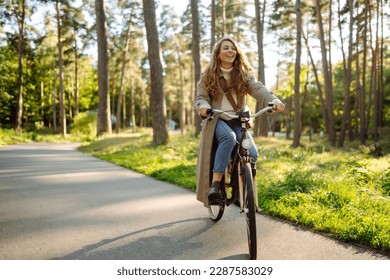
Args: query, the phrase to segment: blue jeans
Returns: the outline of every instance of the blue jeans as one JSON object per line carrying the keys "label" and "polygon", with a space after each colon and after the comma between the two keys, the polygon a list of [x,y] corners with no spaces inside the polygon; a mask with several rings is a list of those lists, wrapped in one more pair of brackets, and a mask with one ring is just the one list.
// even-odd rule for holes
{"label": "blue jeans", "polygon": [[[224,173],[227,166],[228,166],[231,156],[233,150],[236,144],[236,138],[238,142],[241,137],[241,126],[236,126],[231,128],[222,120],[218,119],[216,126],[215,132],[215,136],[217,140],[218,146],[216,151],[213,169],[213,173]],[[249,150],[249,155],[256,161],[258,157],[258,152],[257,148],[254,144]],[[248,131],[247,135],[251,138],[253,138]]]}

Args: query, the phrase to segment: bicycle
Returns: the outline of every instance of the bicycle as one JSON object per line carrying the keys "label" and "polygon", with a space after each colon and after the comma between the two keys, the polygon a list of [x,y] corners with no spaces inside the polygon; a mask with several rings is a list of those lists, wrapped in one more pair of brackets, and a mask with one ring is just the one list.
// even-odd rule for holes
{"label": "bicycle", "polygon": [[233,119],[238,118],[241,124],[241,138],[237,142],[228,167],[220,182],[224,182],[222,190],[222,200],[216,203],[211,204],[208,209],[211,220],[218,222],[222,217],[225,210],[225,206],[231,205],[232,203],[240,207],[240,212],[245,214],[247,226],[247,231],[249,254],[249,259],[253,260],[257,258],[256,216],[256,212],[259,212],[258,205],[257,187],[254,183],[254,179],[256,175],[256,166],[254,160],[249,155],[249,150],[254,144],[251,139],[247,137],[248,132],[247,125],[252,117],[257,117],[266,112],[272,112],[276,110],[276,106],[272,103],[269,103],[268,106],[254,114],[250,114],[248,107],[246,105],[243,110],[234,115],[222,110],[212,109],[208,109],[208,117],[204,120],[210,120],[219,114],[223,114]]}

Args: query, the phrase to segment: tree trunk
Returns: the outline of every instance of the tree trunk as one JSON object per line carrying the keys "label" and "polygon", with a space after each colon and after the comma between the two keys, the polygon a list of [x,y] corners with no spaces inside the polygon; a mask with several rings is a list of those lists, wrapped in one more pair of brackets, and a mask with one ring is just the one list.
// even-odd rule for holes
{"label": "tree trunk", "polygon": [[131,23],[133,13],[133,9],[127,26],[127,30],[124,45],[122,51],[122,64],[121,71],[120,86],[120,90],[117,102],[116,124],[116,133],[119,133],[119,130],[121,122],[121,118],[122,102],[124,98],[124,94],[123,94],[125,70],[126,64],[129,41],[130,37]]}
{"label": "tree trunk", "polygon": [[[198,121],[199,123],[197,126],[198,127],[199,126],[200,127],[200,119],[197,114],[194,110],[193,104],[191,101],[192,99],[193,101],[195,96],[193,96],[195,92],[194,88],[196,88],[196,84],[194,82],[190,82],[190,86],[189,90],[191,94],[190,97],[190,107],[186,109],[186,113],[189,126],[191,131],[193,132],[195,128],[195,122]],[[195,81],[194,76],[194,72],[193,61],[191,61],[190,73],[189,78],[190,76],[190,81]]]}
{"label": "tree trunk", "polygon": [[322,19],[321,10],[320,0],[313,0],[316,7],[317,18],[317,22],[319,30],[319,36],[321,48],[322,61],[322,65],[324,78],[326,99],[328,117],[329,121],[329,125],[327,130],[328,134],[329,140],[332,146],[335,146],[336,142],[336,138],[335,119],[333,109],[333,99],[332,86],[327,57],[327,52],[326,48],[324,32]]}
{"label": "tree trunk", "polygon": [[151,80],[151,106],[153,117],[152,125],[153,129],[153,145],[167,144],[168,140],[168,132],[166,112],[166,107],[163,88],[163,72],[160,49],[158,34],[154,0],[143,0],[143,7],[145,24],[146,28],[148,47],[148,54],[150,66]]}
{"label": "tree trunk", "polygon": [[18,32],[19,30],[18,39],[18,78],[17,82],[18,96],[18,100],[16,112],[15,131],[21,131],[22,125],[23,103],[23,68],[24,46],[24,41],[25,19],[25,13],[26,7],[25,0],[21,0],[13,9],[18,25]]}
{"label": "tree trunk", "polygon": [[[369,38],[369,47],[371,51],[372,56],[371,63],[370,79],[368,89],[368,102],[366,111],[366,115],[365,120],[366,118],[365,127],[365,131],[368,132],[370,125],[371,120],[372,102],[373,97],[374,97],[376,77],[376,50],[373,45],[373,35],[371,26],[372,22],[372,18],[371,9],[370,7],[368,10],[368,19],[367,26],[369,34],[370,34]],[[375,117],[376,112],[374,109],[374,119]],[[374,122],[374,127],[375,125],[375,120]]]}
{"label": "tree trunk", "polygon": [[40,101],[40,108],[41,120],[43,126],[44,124],[44,83],[42,79],[41,81],[41,85],[40,98],[41,96]]}
{"label": "tree trunk", "polygon": [[287,111],[286,118],[286,139],[289,140],[290,138],[292,126],[291,124],[292,116],[292,105],[293,101],[292,100],[292,96],[290,95],[289,97],[288,95],[286,107]]}
{"label": "tree trunk", "polygon": [[[193,91],[194,93],[192,100],[194,100],[196,93],[197,88],[196,85],[199,80],[200,80],[201,72],[200,49],[200,38],[199,21],[198,2],[195,0],[191,0],[192,25],[192,57],[195,71],[194,76],[194,84],[195,86]],[[195,120],[195,135],[199,135],[201,130],[201,120],[197,113],[194,110]]]}
{"label": "tree trunk", "polygon": [[179,125],[181,133],[182,134],[184,134],[185,122],[185,118],[184,105],[185,101],[184,94],[184,82],[182,65],[182,61],[180,51],[179,45],[177,42],[177,53],[178,59],[179,75],[180,85],[179,94],[180,98],[179,115]]}
{"label": "tree trunk", "polygon": [[[354,23],[353,4],[353,0],[348,0],[349,2],[349,15],[350,19],[349,28],[349,36],[348,57],[348,77],[349,83],[348,82],[349,101],[350,99],[351,93],[352,73],[353,51],[353,35]],[[347,121],[350,123],[347,125],[348,131],[349,140],[352,141],[354,140],[354,135],[352,123],[352,116],[351,112],[352,110],[352,106],[351,101],[348,105],[349,107],[348,111],[349,117],[348,115]]]}
{"label": "tree trunk", "polygon": [[340,133],[338,141],[338,146],[343,148],[345,137],[346,131],[349,131],[349,139],[352,140],[351,121],[351,113],[350,94],[350,90],[352,69],[351,65],[352,65],[353,36],[353,0],[349,0],[349,39],[348,54],[348,58],[346,59],[344,50],[342,34],[340,2],[338,8],[338,23],[340,34],[341,44],[341,48],[343,59],[344,80],[345,92],[344,99],[343,114]]}
{"label": "tree trunk", "polygon": [[[71,103],[72,96],[72,92],[69,92],[66,97],[67,101],[67,105],[69,118],[71,124],[73,118],[72,107],[72,101]],[[68,77],[68,88],[74,89],[74,82],[72,78],[70,77]],[[66,106],[65,107],[66,109]]]}
{"label": "tree trunk", "polygon": [[77,41],[77,37],[75,40],[75,93],[74,100],[75,104],[74,117],[76,117],[79,113],[79,85],[78,66],[78,52]]}
{"label": "tree trunk", "polygon": [[302,35],[305,41],[305,43],[308,53],[313,70],[317,87],[318,93],[322,116],[323,116],[325,125],[326,133],[329,126],[329,123],[327,109],[326,103],[324,99],[322,90],[322,86],[319,79],[317,68],[314,62],[313,56],[312,56],[307,36],[306,37],[304,33],[302,30]]}
{"label": "tree trunk", "polygon": [[378,128],[381,122],[381,107],[380,105],[382,100],[381,100],[379,92],[380,84],[379,80],[380,76],[379,61],[380,57],[379,56],[379,24],[380,26],[379,19],[379,3],[377,3],[376,10],[376,21],[375,44],[375,49],[373,55],[374,73],[374,126],[373,131],[374,129],[374,137],[373,135],[374,142],[378,142],[379,136]]}
{"label": "tree trunk", "polygon": [[[355,110],[356,110],[355,116],[356,128],[356,133],[361,136],[360,137],[361,142],[365,143],[365,137],[361,137],[362,133],[358,131],[360,127],[360,130],[362,126],[361,122],[359,126],[359,119],[360,111],[362,106],[360,104],[362,101],[362,97],[361,99],[362,93],[360,79],[360,62],[359,45],[359,41],[360,35],[359,37],[360,19],[358,15],[357,19],[356,34],[356,46],[355,69],[356,67],[355,73],[356,95],[356,106]],[[358,2],[356,2],[356,5],[357,13],[359,13],[358,6]],[[363,114],[364,116],[364,111]],[[360,122],[362,121],[361,119]]]}
{"label": "tree trunk", "polygon": [[[257,43],[258,51],[258,80],[265,85],[265,75],[264,52],[263,47],[264,41],[264,28],[265,10],[266,0],[263,1],[262,8],[259,0],[255,0],[256,24]],[[254,136],[260,136],[267,137],[269,128],[268,121],[268,114],[264,114],[259,117],[255,119],[254,129],[253,132]],[[262,104],[256,103],[256,111],[262,110]]]}
{"label": "tree trunk", "polygon": [[212,0],[211,3],[211,40],[210,49],[210,53],[212,53],[215,44],[216,38],[215,40],[216,34],[216,13],[215,0]]}
{"label": "tree trunk", "polygon": [[379,82],[378,86],[379,96],[379,104],[381,104],[380,108],[379,117],[379,124],[378,122],[379,127],[383,127],[383,121],[384,101],[384,72],[383,68],[384,56],[384,11],[383,0],[380,1],[381,7],[381,39],[379,65]]}
{"label": "tree trunk", "polygon": [[111,97],[110,98],[110,112],[114,112],[116,111],[115,102],[116,99],[115,98],[116,85],[117,81],[116,72],[114,71],[112,71],[109,76],[110,77],[112,81],[111,86],[111,93],[109,93]]}
{"label": "tree trunk", "polygon": [[52,125],[54,131],[58,130],[57,129],[57,110],[56,105],[57,101],[56,94],[56,79],[53,78],[53,83],[51,91],[52,103]]}
{"label": "tree trunk", "polygon": [[[137,130],[136,129],[136,125],[135,110],[135,91],[133,87],[133,80],[130,76],[130,125],[133,131]],[[141,102],[141,107],[143,107],[142,104]],[[140,118],[141,120],[141,117]]]}
{"label": "tree trunk", "polygon": [[368,21],[368,9],[367,5],[369,5],[367,0],[365,0],[364,17],[364,24],[363,28],[364,30],[362,35],[363,37],[363,49],[362,72],[362,83],[360,99],[360,140],[362,145],[366,144],[367,135],[366,124],[367,120],[366,119],[366,76],[367,54],[367,43]]}
{"label": "tree trunk", "polygon": [[332,5],[333,1],[331,0],[329,0],[329,6],[328,31],[328,64],[329,74],[331,82],[330,84],[331,88],[331,89],[332,94],[334,90],[333,87],[333,78],[332,59],[332,50],[331,52],[332,44]]}
{"label": "tree trunk", "polygon": [[105,133],[111,134],[112,130],[111,125],[111,121],[109,88],[109,64],[108,55],[107,32],[107,26],[105,12],[105,0],[95,0],[96,18],[97,39],[98,45],[98,94],[99,98],[97,118],[97,136],[101,136]]}
{"label": "tree trunk", "polygon": [[65,104],[64,91],[63,70],[62,45],[61,36],[62,29],[60,15],[60,0],[56,0],[56,11],[58,39],[58,52],[59,74],[59,93],[60,113],[59,117],[60,125],[60,132],[65,138],[66,134],[66,123]]}
{"label": "tree trunk", "polygon": [[[304,95],[303,101],[301,105],[301,113],[306,106],[310,107],[310,99],[308,87],[310,82],[310,75],[309,71],[306,71],[306,76],[304,88]],[[313,128],[312,121],[312,111],[313,110],[309,109],[307,117],[309,128],[309,140],[311,143],[312,139]],[[309,65],[309,62],[307,62],[307,65]]]}
{"label": "tree trunk", "polygon": [[294,74],[295,79],[294,82],[294,106],[295,112],[294,117],[295,115],[294,124],[294,136],[293,143],[292,147],[295,148],[299,147],[300,143],[301,131],[301,116],[300,93],[300,82],[301,60],[301,49],[302,17],[300,4],[300,0],[296,0],[295,6],[296,22],[297,26],[296,45],[296,56]]}
{"label": "tree trunk", "polygon": [[222,32],[222,36],[223,38],[226,34],[226,5],[225,0],[221,0],[222,17],[222,26],[221,28]]}

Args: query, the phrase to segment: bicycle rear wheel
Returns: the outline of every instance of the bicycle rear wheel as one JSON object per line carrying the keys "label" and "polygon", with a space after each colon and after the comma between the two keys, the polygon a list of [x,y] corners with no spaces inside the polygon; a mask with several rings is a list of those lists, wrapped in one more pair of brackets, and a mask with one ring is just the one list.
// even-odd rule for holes
{"label": "bicycle rear wheel", "polygon": [[210,219],[214,221],[214,222],[218,222],[222,217],[225,209],[225,204],[223,203],[216,205],[209,205],[208,210],[209,211]]}
{"label": "bicycle rear wheel", "polygon": [[244,183],[244,210],[246,218],[247,226],[247,232],[249,252],[249,259],[254,260],[257,258],[257,243],[256,224],[255,209],[253,192],[252,175],[250,162],[245,164]]}

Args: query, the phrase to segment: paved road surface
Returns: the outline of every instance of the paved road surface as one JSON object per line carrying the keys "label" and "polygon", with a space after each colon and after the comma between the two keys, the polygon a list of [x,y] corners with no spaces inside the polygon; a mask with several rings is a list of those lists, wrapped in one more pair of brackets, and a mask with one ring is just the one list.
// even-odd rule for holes
{"label": "paved road surface", "polygon": [[[222,220],[215,224],[208,218],[207,210],[195,198],[195,193],[177,186],[161,182],[81,153],[76,150],[77,144],[56,144],[34,143],[0,147],[0,259],[44,260],[51,259],[110,259],[114,260],[131,259],[143,260],[206,259],[247,259],[246,231],[243,217],[235,206],[228,207]],[[262,215],[257,215],[258,233],[258,259],[279,260],[373,260],[390,258],[372,251],[337,241]]]}

